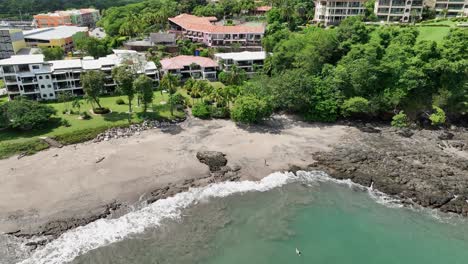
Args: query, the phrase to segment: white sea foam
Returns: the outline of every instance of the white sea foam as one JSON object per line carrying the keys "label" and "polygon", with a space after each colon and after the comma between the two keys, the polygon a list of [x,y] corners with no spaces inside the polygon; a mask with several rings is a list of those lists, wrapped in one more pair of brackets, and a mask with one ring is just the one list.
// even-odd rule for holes
{"label": "white sea foam", "polygon": [[[159,200],[154,203],[115,219],[101,219],[84,226],[66,232],[43,248],[38,250],[29,258],[21,262],[21,264],[55,264],[69,262],[78,256],[97,248],[120,241],[133,234],[143,233],[146,228],[158,227],[164,219],[177,219],[181,217],[181,210],[201,201],[217,197],[225,197],[234,194],[254,191],[263,192],[295,182],[307,183],[320,182],[334,182],[352,187],[366,188],[354,183],[350,180],[340,180],[334,179],[322,172],[300,172],[295,174],[287,172],[283,173],[278,172],[270,175],[259,181],[226,182],[213,184],[200,188],[193,188],[187,191],[165,199]],[[370,195],[378,202],[387,205],[397,204],[397,200],[391,198],[371,188],[367,188]]]}

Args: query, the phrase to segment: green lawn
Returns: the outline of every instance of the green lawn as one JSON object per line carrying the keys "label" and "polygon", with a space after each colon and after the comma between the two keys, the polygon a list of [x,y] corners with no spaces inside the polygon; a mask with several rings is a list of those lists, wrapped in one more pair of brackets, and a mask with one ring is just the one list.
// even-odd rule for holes
{"label": "green lawn", "polygon": [[[91,130],[97,128],[102,128],[101,130],[112,127],[128,124],[128,104],[122,105],[117,105],[116,100],[121,97],[126,103],[128,99],[124,96],[112,96],[100,98],[102,106],[110,108],[112,112],[104,115],[94,115],[90,113],[92,117],[90,120],[80,120],[77,115],[62,114],[67,107],[71,109],[71,102],[65,103],[49,103],[50,106],[54,107],[57,111],[54,124],[47,128],[37,131],[24,132],[8,130],[0,131],[0,148],[2,143],[19,143],[45,136],[58,136],[66,134],[81,133],[87,130]],[[179,111],[175,111],[172,117],[170,113],[170,105],[160,103],[165,102],[169,99],[167,93],[155,92],[155,97],[149,114],[156,119],[169,119],[177,117],[184,117],[184,112]],[[132,122],[140,122],[144,118],[141,116],[142,108],[137,106],[136,98],[133,102],[133,112],[131,116]],[[81,112],[91,110],[91,105],[83,100],[81,100],[83,104],[80,110]],[[70,125],[69,127],[63,126],[59,119],[67,120]],[[77,111],[77,109],[72,110]]]}
{"label": "green lawn", "polygon": [[422,26],[418,27],[418,31],[419,29],[418,41],[426,40],[439,42],[442,41],[445,36],[447,36],[450,30],[450,27],[443,27],[425,26]]}
{"label": "green lawn", "polygon": [[8,100],[6,96],[1,96],[0,99],[0,104],[1,104],[7,101]]}

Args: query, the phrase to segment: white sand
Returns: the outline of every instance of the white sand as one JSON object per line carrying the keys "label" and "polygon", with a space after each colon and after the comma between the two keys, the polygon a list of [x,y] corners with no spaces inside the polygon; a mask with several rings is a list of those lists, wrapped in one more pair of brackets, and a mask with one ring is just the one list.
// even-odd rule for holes
{"label": "white sand", "polygon": [[[116,139],[99,143],[85,143],[58,149],[50,149],[19,160],[15,157],[0,161],[0,232],[7,232],[19,229],[29,229],[51,220],[88,215],[98,210],[102,210],[102,206],[116,200],[128,205],[134,204],[143,194],[172,182],[178,182],[185,179],[203,177],[209,174],[207,166],[198,162],[196,152],[200,150],[213,150],[225,153],[230,165],[236,164],[241,165],[242,179],[259,179],[274,171],[287,169],[290,164],[305,165],[312,163],[314,152],[329,150],[331,145],[337,144],[342,137],[355,129],[336,125],[328,126],[309,124],[278,116],[269,127],[240,128],[230,121],[219,120],[205,121],[192,119],[182,124],[180,129],[174,129],[170,131],[150,130],[127,139]],[[96,160],[105,157],[103,161],[96,164]]]}

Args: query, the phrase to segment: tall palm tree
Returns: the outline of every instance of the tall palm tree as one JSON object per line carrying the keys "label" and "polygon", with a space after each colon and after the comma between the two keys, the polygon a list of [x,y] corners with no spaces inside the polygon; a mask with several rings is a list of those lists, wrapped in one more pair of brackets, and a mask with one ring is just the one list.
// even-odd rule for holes
{"label": "tall palm tree", "polygon": [[163,76],[163,77],[160,84],[162,88],[168,91],[170,97],[169,99],[170,105],[171,115],[173,115],[173,111],[174,107],[172,97],[176,92],[177,91],[177,87],[179,84],[179,77],[180,76],[169,73],[168,73]]}

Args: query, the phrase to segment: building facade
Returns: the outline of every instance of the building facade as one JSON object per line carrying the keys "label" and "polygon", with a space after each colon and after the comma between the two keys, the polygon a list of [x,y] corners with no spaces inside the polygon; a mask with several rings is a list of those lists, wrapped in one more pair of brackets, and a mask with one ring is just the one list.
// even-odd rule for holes
{"label": "building facade", "polygon": [[436,0],[435,3],[435,9],[438,17],[451,17],[468,16],[468,0]]}
{"label": "building facade", "polygon": [[315,7],[314,22],[318,23],[322,23],[327,26],[330,25],[336,25],[349,16],[364,15],[365,9],[364,4],[366,0],[322,0],[318,1],[315,1]]}
{"label": "building facade", "polygon": [[412,22],[417,20],[421,18],[423,7],[423,0],[376,0],[375,7],[374,11],[377,17],[378,21],[387,22]]}
{"label": "building facade", "polygon": [[176,57],[164,59],[160,61],[161,65],[161,74],[165,74],[169,73],[172,74],[177,75],[184,81],[190,78],[208,80],[213,81],[217,79],[217,71],[219,67],[217,62],[209,58],[204,57],[192,56],[181,55]]}
{"label": "building facade", "polygon": [[242,69],[246,72],[248,76],[252,76],[260,70],[263,69],[264,62],[268,54],[262,51],[261,52],[257,52],[243,51],[245,52],[222,53],[218,53],[213,56],[219,65],[220,69],[224,71],[229,72],[232,67],[235,66]]}
{"label": "building facade", "polygon": [[75,95],[83,95],[83,91],[80,80],[80,77],[83,72],[94,70],[102,71],[106,77],[105,86],[108,93],[114,92],[116,84],[112,78],[111,72],[113,68],[126,63],[135,69],[139,73],[143,73],[155,81],[155,83],[159,82],[159,74],[155,64],[144,59],[144,55],[131,51],[114,50],[114,54],[97,59],[89,58],[66,60],[50,61],[46,62],[43,55],[16,55],[8,59],[0,60],[0,77],[4,80],[9,98],[11,99],[17,96],[24,96],[34,100],[47,100],[56,99],[58,95],[63,92],[69,92]]}
{"label": "building facade", "polygon": [[26,43],[23,34],[22,30],[18,29],[0,28],[0,59],[4,59],[9,58],[13,55],[17,54],[21,49],[26,48]]}
{"label": "building facade", "polygon": [[33,47],[37,48],[46,47],[60,47],[66,52],[73,50],[74,47],[73,38],[74,35],[81,32],[88,36],[88,27],[66,26],[57,26],[59,27],[42,28],[26,31],[24,31],[24,38],[28,47]]}
{"label": "building facade", "polygon": [[66,26],[73,25],[78,26],[95,27],[96,23],[99,19],[99,11],[95,9],[90,8],[86,9],[78,9],[62,11],[56,11],[52,13],[39,14],[34,16],[34,22],[38,28],[51,27]]}
{"label": "building facade", "polygon": [[202,43],[209,47],[230,47],[237,44],[240,47],[256,47],[261,48],[261,40],[264,36],[265,30],[265,26],[256,26],[238,25],[232,26],[216,25],[217,17],[199,17],[187,14],[182,14],[169,19],[172,34],[173,32],[184,38],[196,42]]}

